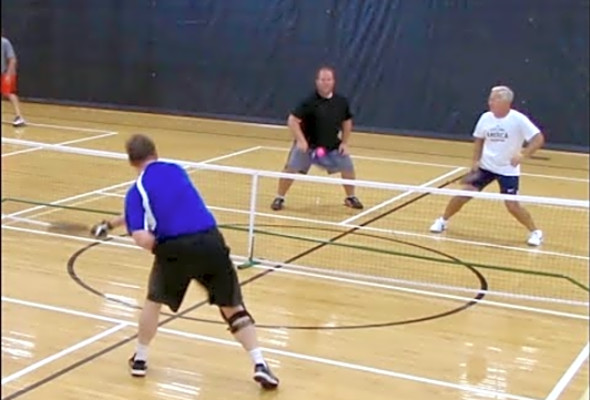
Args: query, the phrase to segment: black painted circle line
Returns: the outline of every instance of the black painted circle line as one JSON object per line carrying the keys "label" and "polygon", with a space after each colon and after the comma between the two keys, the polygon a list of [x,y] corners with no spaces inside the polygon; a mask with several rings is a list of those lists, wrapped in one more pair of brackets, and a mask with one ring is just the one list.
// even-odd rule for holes
{"label": "black painted circle line", "polygon": [[[83,365],[128,343],[136,338],[138,334],[134,334],[111,345],[99,351],[85,357],[76,362],[65,367],[5,397],[3,400],[13,400]],[[365,226],[410,205],[419,200],[429,195],[429,193],[424,193],[397,206],[379,215],[364,222],[360,226]],[[285,263],[291,263],[323,247],[329,243],[337,240],[351,233],[357,232],[358,227],[335,236],[325,243],[313,247],[285,261]],[[162,320],[157,325],[162,326],[173,320],[183,316],[207,304],[206,300],[199,302],[176,314]],[[478,301],[485,296],[485,292],[480,290],[473,300],[454,310],[452,310],[441,317],[462,311],[478,303]],[[257,280],[282,267],[279,263],[274,269],[270,269],[254,275],[239,284],[242,286]],[[437,187],[442,188],[461,179],[462,176],[446,182]],[[487,283],[481,274],[477,272],[480,278],[481,286],[487,288]],[[82,254],[86,249],[81,249]],[[97,242],[93,247],[101,243]],[[69,259],[68,268],[70,263]]]}
{"label": "black painted circle line", "polygon": [[[488,288],[487,282],[484,276],[475,268],[455,257],[435,249],[409,242],[377,235],[355,232],[356,235],[364,236],[369,238],[402,244],[428,251],[445,257],[463,266],[476,276],[480,286],[476,295],[474,298],[458,307],[439,313],[422,317],[415,318],[398,321],[390,321],[366,324],[330,326],[283,325],[257,324],[257,328],[266,329],[314,330],[345,330],[378,328],[404,325],[429,321],[451,315],[460,312],[473,305],[483,298]],[[122,300],[110,298],[100,291],[91,286],[82,280],[75,271],[75,264],[78,259],[89,250],[99,245],[100,241],[88,245],[77,251],[70,258],[67,265],[68,273],[73,280],[82,287],[90,292],[107,300],[130,308],[139,310],[143,307]],[[176,318],[199,322],[224,325],[224,321],[184,316],[180,316]],[[275,228],[288,229],[298,229],[304,227],[287,225],[264,225],[265,228],[271,226]],[[336,232],[336,229],[312,227],[313,230],[328,231]],[[174,314],[163,312],[163,315],[172,317]],[[310,230],[309,226],[304,228]]]}

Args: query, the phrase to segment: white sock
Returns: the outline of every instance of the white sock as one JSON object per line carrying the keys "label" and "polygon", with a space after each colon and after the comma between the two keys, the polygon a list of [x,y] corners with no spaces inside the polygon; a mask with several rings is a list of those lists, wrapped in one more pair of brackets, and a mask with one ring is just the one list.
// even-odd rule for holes
{"label": "white sock", "polygon": [[276,198],[284,200],[285,198],[285,196],[277,195]]}
{"label": "white sock", "polygon": [[262,354],[262,352],[260,348],[256,348],[248,352],[249,353],[253,363],[256,365],[257,364],[261,364],[266,365],[266,363]]}
{"label": "white sock", "polygon": [[139,343],[138,342],[136,346],[135,359],[138,360],[145,361],[147,360],[148,352],[148,345],[143,345]]}

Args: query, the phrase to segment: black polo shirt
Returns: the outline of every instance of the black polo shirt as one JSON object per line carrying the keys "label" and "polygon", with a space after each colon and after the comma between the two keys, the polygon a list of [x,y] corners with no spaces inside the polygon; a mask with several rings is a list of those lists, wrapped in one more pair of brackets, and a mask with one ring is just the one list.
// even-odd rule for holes
{"label": "black polo shirt", "polygon": [[338,148],[341,142],[339,135],[343,122],[352,118],[348,100],[344,97],[335,93],[329,98],[325,98],[315,92],[301,103],[290,113],[301,120],[301,128],[308,143],[310,148],[323,147],[329,150],[333,150]]}

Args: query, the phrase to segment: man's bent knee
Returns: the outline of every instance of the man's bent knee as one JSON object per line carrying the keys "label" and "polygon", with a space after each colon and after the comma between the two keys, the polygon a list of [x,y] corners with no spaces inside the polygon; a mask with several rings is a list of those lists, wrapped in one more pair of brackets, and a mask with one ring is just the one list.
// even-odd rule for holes
{"label": "man's bent knee", "polygon": [[249,326],[253,326],[255,322],[253,318],[249,312],[242,306],[236,307],[225,307],[221,308],[221,312],[223,317],[228,324],[228,328],[232,334],[236,333],[241,330]]}

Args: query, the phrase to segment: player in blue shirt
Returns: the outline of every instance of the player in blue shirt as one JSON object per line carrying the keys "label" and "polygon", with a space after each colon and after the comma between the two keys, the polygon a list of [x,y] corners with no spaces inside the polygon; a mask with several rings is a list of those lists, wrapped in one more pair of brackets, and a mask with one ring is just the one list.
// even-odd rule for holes
{"label": "player in blue shirt", "polygon": [[129,361],[132,376],[145,376],[147,369],[147,354],[149,344],[156,334],[161,305],[166,303],[173,312],[178,311],[190,282],[194,279],[207,290],[210,303],[218,306],[232,333],[250,355],[254,364],[254,378],[265,390],[278,387],[279,380],[273,375],[264,359],[258,342],[253,318],[244,307],[241,290],[228,248],[214,218],[183,168],[176,164],[158,161],[156,149],[152,140],[144,135],[134,135],[125,143],[130,164],[138,170],[139,176],[126,195],[124,215],[109,221],[104,221],[92,228],[95,237],[105,237],[112,228],[125,225],[137,245],[153,253],[155,257],[149,280],[147,298],[140,317],[138,337],[135,353]]}

